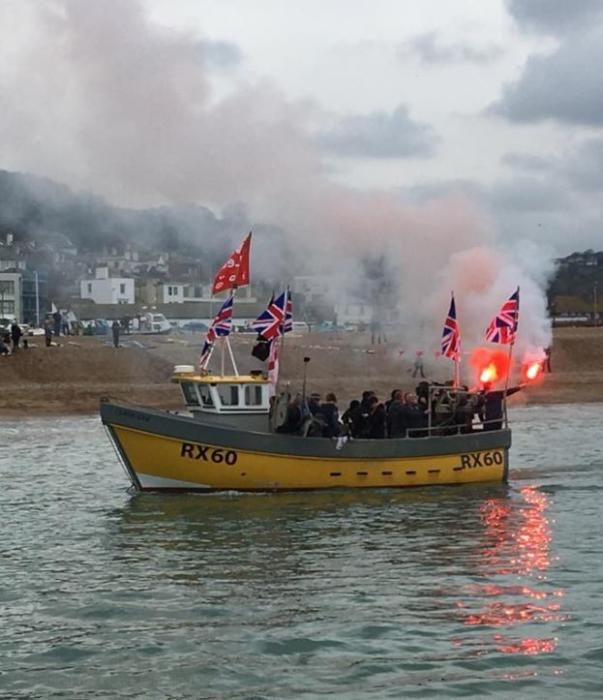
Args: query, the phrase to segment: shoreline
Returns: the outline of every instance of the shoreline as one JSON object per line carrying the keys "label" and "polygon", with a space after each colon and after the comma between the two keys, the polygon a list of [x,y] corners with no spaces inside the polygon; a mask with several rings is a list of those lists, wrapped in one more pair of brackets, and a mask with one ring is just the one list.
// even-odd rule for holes
{"label": "shoreline", "polygon": [[[169,409],[183,409],[179,388],[170,382],[174,364],[195,364],[203,340],[197,333],[157,337],[123,336],[121,348],[114,349],[106,337],[60,337],[56,346],[47,349],[35,338],[28,350],[21,350],[11,356],[0,358],[0,418],[57,417],[98,414],[101,398],[107,398],[135,405]],[[371,347],[365,334],[313,334],[289,338],[281,360],[281,388],[291,387],[293,393],[302,386],[303,356],[309,356],[307,391],[336,392],[340,411],[345,410],[351,398],[359,397],[363,390],[374,389],[381,400],[387,399],[393,388],[413,390],[420,378],[412,379],[412,351],[402,351],[400,342]],[[510,400],[510,406],[603,403],[603,328],[563,328],[554,330],[552,361],[553,374],[543,376],[541,384],[531,385]],[[265,367],[249,355],[253,339],[252,334],[236,334],[231,340],[241,373]],[[450,369],[449,361],[426,355],[425,364],[427,378],[433,381],[444,381]]]}

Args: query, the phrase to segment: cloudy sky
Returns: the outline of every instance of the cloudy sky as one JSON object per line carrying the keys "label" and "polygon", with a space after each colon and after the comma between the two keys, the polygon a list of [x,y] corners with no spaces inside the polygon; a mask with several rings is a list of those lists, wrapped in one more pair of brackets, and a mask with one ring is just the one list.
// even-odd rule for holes
{"label": "cloudy sky", "polygon": [[[50,177],[79,191],[91,191],[120,206],[205,205],[219,213],[242,212],[231,240],[243,235],[239,228],[267,224],[282,239],[278,254],[283,274],[316,272],[340,277],[339,290],[357,288],[363,261],[382,255],[399,287],[397,302],[410,329],[434,323],[432,337],[437,339],[442,310],[454,289],[466,332],[478,341],[490,314],[520,284],[525,345],[544,346],[550,341],[545,292],[555,257],[586,248],[603,249],[603,86],[598,69],[603,53],[603,1],[595,0],[263,0],[0,0],[0,168]],[[258,235],[255,249],[258,268],[270,243]]]}
{"label": "cloudy sky", "polygon": [[334,206],[350,209],[346,221],[362,216],[348,200],[401,202],[418,208],[446,200],[463,201],[466,211],[455,223],[462,228],[465,216],[486,223],[496,239],[510,246],[527,239],[559,256],[586,247],[602,248],[603,132],[603,85],[597,70],[603,52],[603,2],[558,0],[321,0],[115,0],[0,0],[0,167],[50,176],[78,189],[90,189],[117,203],[136,206],[195,201],[218,208],[242,201],[260,216],[291,225],[312,208],[312,223],[328,220]]}

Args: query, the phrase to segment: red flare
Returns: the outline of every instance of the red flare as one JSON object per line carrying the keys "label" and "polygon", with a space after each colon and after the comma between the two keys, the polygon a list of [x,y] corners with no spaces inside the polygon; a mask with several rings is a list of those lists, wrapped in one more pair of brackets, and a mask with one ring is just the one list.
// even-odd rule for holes
{"label": "red flare", "polygon": [[481,347],[473,349],[470,360],[470,363],[476,372],[478,383],[485,384],[491,384],[504,379],[507,375],[509,368],[509,359],[507,353],[500,350]]}

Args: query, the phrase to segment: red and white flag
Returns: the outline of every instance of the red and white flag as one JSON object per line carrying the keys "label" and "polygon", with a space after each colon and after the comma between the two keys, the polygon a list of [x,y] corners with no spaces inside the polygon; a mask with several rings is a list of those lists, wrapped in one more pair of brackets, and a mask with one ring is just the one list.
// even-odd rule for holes
{"label": "red and white flag", "polygon": [[215,276],[212,288],[212,295],[226,290],[248,285],[250,281],[249,264],[251,239],[252,233],[250,232],[241,244],[233,252]]}
{"label": "red and white flag", "polygon": [[270,350],[268,360],[268,366],[269,392],[270,397],[275,396],[278,381],[279,365],[279,351],[280,339],[277,335],[270,343]]}

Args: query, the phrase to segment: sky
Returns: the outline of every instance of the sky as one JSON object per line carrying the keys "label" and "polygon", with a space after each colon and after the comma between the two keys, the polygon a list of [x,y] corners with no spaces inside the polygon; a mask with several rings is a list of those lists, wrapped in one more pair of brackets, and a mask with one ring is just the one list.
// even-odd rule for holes
{"label": "sky", "polygon": [[318,271],[336,259],[353,279],[353,261],[366,254],[384,254],[409,288],[421,288],[426,308],[439,308],[453,284],[472,294],[469,305],[508,295],[517,281],[533,291],[535,320],[544,315],[543,289],[554,258],[577,250],[602,248],[603,83],[596,70],[603,53],[603,3],[598,0],[354,0],[253,0],[4,0],[0,0],[0,168],[48,176],[78,190],[93,191],[115,204],[138,207],[198,203],[220,212],[231,206],[243,206],[250,220],[277,225],[309,254]]}

